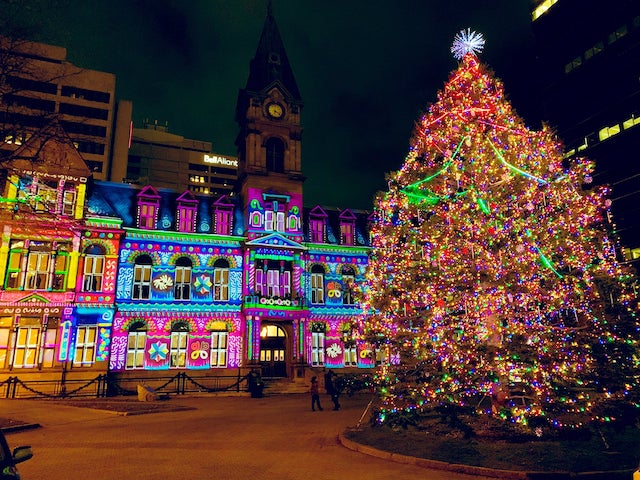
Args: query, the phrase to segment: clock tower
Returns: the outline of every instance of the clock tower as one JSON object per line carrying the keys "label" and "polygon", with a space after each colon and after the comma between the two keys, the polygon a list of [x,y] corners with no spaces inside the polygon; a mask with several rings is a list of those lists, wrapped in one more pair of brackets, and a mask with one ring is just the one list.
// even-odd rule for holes
{"label": "clock tower", "polygon": [[250,64],[249,76],[245,88],[240,90],[236,110],[236,120],[240,128],[236,142],[239,160],[239,192],[245,205],[252,200],[249,189],[286,195],[294,194],[301,197],[304,179],[301,164],[301,139],[302,131],[300,119],[302,100],[273,15],[271,3],[269,1],[267,14],[258,46],[255,55]]}

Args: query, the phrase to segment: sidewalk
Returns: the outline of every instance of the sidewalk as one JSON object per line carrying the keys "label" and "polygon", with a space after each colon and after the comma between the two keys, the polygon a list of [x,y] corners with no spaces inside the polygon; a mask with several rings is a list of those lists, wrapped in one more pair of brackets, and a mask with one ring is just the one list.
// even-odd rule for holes
{"label": "sidewalk", "polygon": [[[633,472],[597,472],[582,474],[500,471],[414,458],[382,451],[350,441],[342,435],[345,430],[356,426],[362,417],[370,397],[364,395],[341,399],[344,407],[339,411],[311,412],[309,395],[276,395],[259,399],[244,397],[173,397],[165,402],[146,403],[119,399],[80,399],[75,401],[31,400],[0,400],[2,416],[13,420],[8,427],[10,445],[32,444],[35,458],[20,467],[24,478],[47,478],[51,480],[67,478],[51,476],[51,471],[80,471],[85,463],[103,462],[115,469],[113,476],[107,475],[94,479],[127,478],[148,479],[167,474],[166,470],[128,473],[133,467],[148,468],[150,459],[157,458],[159,464],[177,472],[177,465],[165,465],[170,458],[187,469],[180,471],[180,478],[200,478],[207,473],[197,468],[206,459],[225,462],[225,466],[214,464],[231,475],[223,478],[245,478],[237,472],[252,476],[254,480],[264,478],[297,479],[308,478],[307,463],[323,465],[328,462],[332,467],[320,475],[314,475],[316,480],[342,478],[387,479],[381,474],[404,472],[403,478],[442,480],[490,478],[556,480],[572,478],[587,478],[591,480],[630,480]],[[69,404],[104,406],[104,401],[114,406],[110,410],[74,407]],[[176,450],[186,457],[176,461]],[[264,476],[265,464],[273,475]],[[329,398],[322,395],[322,402],[329,406]],[[291,476],[291,471],[300,471],[300,476]],[[218,453],[211,458],[211,447]],[[182,444],[190,446],[185,450],[181,449]],[[142,415],[145,409],[152,414]],[[225,434],[220,437],[221,427]]]}

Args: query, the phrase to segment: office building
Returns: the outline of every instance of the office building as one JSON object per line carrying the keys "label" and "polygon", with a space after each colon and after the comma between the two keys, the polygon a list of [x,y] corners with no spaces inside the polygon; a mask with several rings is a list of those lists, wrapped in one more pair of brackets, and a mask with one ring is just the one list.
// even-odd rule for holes
{"label": "office building", "polygon": [[[128,156],[126,176],[122,181],[142,185],[152,185],[158,188],[167,188],[182,192],[186,190],[199,194],[219,196],[224,195],[231,195],[238,177],[237,173],[238,161],[236,157],[216,154],[212,150],[211,142],[188,139],[170,132],[168,126],[156,122],[145,122],[142,128],[133,128]],[[114,176],[113,181],[122,180]]]}
{"label": "office building", "polygon": [[0,50],[11,53],[11,66],[5,66],[6,81],[2,84],[3,90],[0,121],[1,135],[0,151],[6,155],[18,148],[36,131],[53,121],[57,121],[71,139],[93,174],[95,180],[109,180],[112,154],[116,79],[114,74],[81,68],[66,61],[66,48],[38,43],[0,39]]}
{"label": "office building", "polygon": [[620,239],[621,249],[628,259],[640,259],[640,2],[633,0],[614,0],[607,2],[595,0],[541,0],[532,2],[532,28],[535,39],[542,88],[539,94],[541,108],[540,117],[556,129],[565,146],[567,161],[579,157],[586,157],[597,162],[592,184],[608,184],[611,188],[612,224]]}

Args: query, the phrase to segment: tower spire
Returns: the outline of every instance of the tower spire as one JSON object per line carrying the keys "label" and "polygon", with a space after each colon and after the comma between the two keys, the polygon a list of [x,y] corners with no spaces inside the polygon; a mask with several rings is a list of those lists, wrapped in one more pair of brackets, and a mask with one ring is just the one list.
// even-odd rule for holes
{"label": "tower spire", "polygon": [[245,90],[251,92],[262,92],[270,89],[277,82],[290,102],[301,102],[301,96],[281,38],[280,33],[273,14],[273,6],[272,1],[268,0],[267,7],[267,13],[259,43],[254,57],[251,62],[249,75]]}

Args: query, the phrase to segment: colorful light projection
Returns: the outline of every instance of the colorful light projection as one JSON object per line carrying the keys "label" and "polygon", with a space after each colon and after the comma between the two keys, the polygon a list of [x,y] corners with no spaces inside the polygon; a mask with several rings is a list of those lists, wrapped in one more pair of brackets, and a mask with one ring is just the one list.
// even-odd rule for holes
{"label": "colorful light projection", "polygon": [[288,193],[284,194],[266,193],[262,189],[250,188],[248,192],[248,204],[249,240],[255,239],[257,233],[272,232],[278,232],[290,236],[294,241],[302,242],[302,226],[301,213],[303,209],[302,197],[301,193]]}
{"label": "colorful light projection", "polygon": [[[138,314],[127,316],[119,312],[114,319],[111,340],[110,371],[122,371],[126,369],[129,330],[135,325],[144,325],[145,339],[143,368],[151,370],[160,370],[172,368],[201,369],[220,368],[220,365],[211,365],[211,340],[212,332],[226,331],[228,335],[226,354],[228,368],[237,368],[240,364],[243,352],[243,332],[240,327],[242,323],[238,317],[227,316],[221,318],[212,313],[192,312],[188,316],[175,311],[175,317],[166,316],[169,312],[154,315]],[[172,350],[171,328],[178,323],[186,323],[189,330],[186,334],[186,344],[183,348],[175,345]],[[175,356],[184,356],[184,363],[177,367],[171,365],[171,354]]]}

